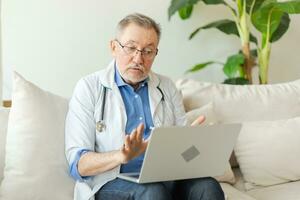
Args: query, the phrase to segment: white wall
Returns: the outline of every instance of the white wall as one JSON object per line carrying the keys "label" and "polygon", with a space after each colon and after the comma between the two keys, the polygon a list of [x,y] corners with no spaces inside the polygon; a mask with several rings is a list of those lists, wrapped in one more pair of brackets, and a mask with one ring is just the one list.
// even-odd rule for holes
{"label": "white wall", "polygon": [[0,1],[0,108],[2,105],[2,96],[3,84],[2,86],[3,82],[2,77],[3,77],[2,72],[2,60],[1,56],[2,54],[2,50],[1,46],[2,48],[1,41],[1,21],[2,23],[1,16],[1,0]]}
{"label": "white wall", "polygon": [[[194,64],[210,60],[224,61],[227,56],[237,51],[239,47],[239,40],[233,36],[227,36],[215,30],[206,31],[201,33],[191,41],[187,40],[190,33],[199,26],[216,19],[220,19],[231,14],[221,6],[205,6],[201,4],[197,5],[192,19],[185,21],[180,20],[176,14],[169,22],[167,18],[167,11],[170,1],[154,0],[137,0],[123,1],[113,0],[107,1],[91,0],[87,1],[81,0],[29,0],[25,1],[15,0],[2,0],[2,14],[3,18],[2,27],[2,33],[4,77],[4,98],[9,100],[11,91],[11,72],[13,68],[27,78],[43,88],[63,96],[70,96],[74,85],[80,77],[97,70],[101,69],[109,63],[111,59],[108,47],[109,40],[113,38],[116,24],[124,16],[132,12],[139,12],[151,16],[162,25],[162,36],[158,55],[153,67],[155,71],[169,76],[174,79],[181,77],[188,68]],[[289,32],[284,39],[274,46],[271,65],[270,82],[277,82],[286,81],[298,78],[300,74],[298,67],[300,59],[295,53],[300,51],[300,47],[295,41],[299,40],[300,27],[296,27],[300,22],[300,17],[298,16],[293,19]],[[221,82],[225,77],[219,67],[215,66],[198,73],[187,76],[207,81]]]}
{"label": "white wall", "polygon": [[270,64],[270,82],[279,82],[298,79],[300,78],[300,44],[299,46],[300,38],[300,15],[291,15],[291,23],[287,33],[277,42],[273,44],[271,57]]}

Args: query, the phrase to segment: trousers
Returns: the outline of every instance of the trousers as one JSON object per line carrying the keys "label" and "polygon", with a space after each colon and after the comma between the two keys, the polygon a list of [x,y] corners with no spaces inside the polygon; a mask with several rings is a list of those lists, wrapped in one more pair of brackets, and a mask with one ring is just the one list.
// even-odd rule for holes
{"label": "trousers", "polygon": [[117,178],[105,184],[96,194],[95,199],[98,200],[224,200],[224,193],[219,183],[213,178],[210,177],[191,179],[175,181],[170,181],[154,183],[140,184],[131,182]]}

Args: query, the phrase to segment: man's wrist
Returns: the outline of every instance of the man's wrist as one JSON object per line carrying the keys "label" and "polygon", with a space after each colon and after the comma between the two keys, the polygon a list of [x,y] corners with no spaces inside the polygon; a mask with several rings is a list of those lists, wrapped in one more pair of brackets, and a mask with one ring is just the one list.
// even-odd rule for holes
{"label": "man's wrist", "polygon": [[122,150],[117,150],[115,156],[116,154],[116,159],[119,165],[127,163],[124,161],[124,153],[123,155]]}

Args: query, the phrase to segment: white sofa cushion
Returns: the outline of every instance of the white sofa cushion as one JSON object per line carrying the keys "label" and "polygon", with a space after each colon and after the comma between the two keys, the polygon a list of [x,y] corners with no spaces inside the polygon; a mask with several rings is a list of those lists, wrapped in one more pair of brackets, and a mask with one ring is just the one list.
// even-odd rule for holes
{"label": "white sofa cushion", "polygon": [[0,107],[0,184],[3,178],[4,163],[5,155],[5,145],[6,141],[7,125],[8,121],[9,109],[7,108]]}
{"label": "white sofa cushion", "polygon": [[283,120],[250,122],[244,123],[239,136],[234,150],[242,173],[245,181],[245,185],[246,189],[251,189],[257,186],[268,186],[293,181],[300,180],[300,136],[299,132],[300,128],[300,117],[294,118]]}
{"label": "white sofa cushion", "polygon": [[177,80],[176,84],[177,88],[182,92],[184,101],[185,108],[187,111],[198,108],[210,102],[214,102],[215,112],[219,122],[228,123],[251,121],[270,120],[284,119],[293,117],[300,116],[300,80],[287,83],[268,85],[231,85],[202,82],[188,79]]}
{"label": "white sofa cushion", "polygon": [[68,101],[63,98],[42,90],[15,73],[13,82],[12,105],[9,118],[6,148],[6,152],[4,178],[0,188],[0,196],[6,200],[20,199],[25,200],[41,199],[46,200],[69,200],[73,199],[74,182],[68,174],[68,166],[64,152],[64,128],[65,118],[68,106]]}
{"label": "white sofa cushion", "polygon": [[[300,185],[300,181],[291,182],[272,186],[265,187],[263,186],[257,187],[254,189],[248,191],[245,189],[244,180],[240,171],[238,167],[233,169],[237,182],[234,184],[234,188],[238,189],[239,191],[252,197],[256,199],[267,200],[296,200],[300,199],[300,189],[299,191]],[[227,187],[222,187],[225,192],[227,191]],[[239,198],[242,199],[244,198]]]}
{"label": "white sofa cushion", "polygon": [[300,185],[300,181],[295,181],[297,182],[293,182],[276,185],[267,187],[263,187],[258,189],[251,190],[246,193],[247,194],[259,200],[299,200],[300,198],[300,189],[299,191]]}
{"label": "white sofa cushion", "polygon": [[[206,117],[205,121],[200,125],[209,125],[213,124],[218,123],[214,112],[214,107],[212,102],[201,107],[190,111],[186,113],[188,124],[192,124],[192,123],[198,116],[203,115]],[[226,182],[232,184],[233,184],[235,183],[235,179],[234,174],[229,163],[228,164],[228,169],[223,173],[225,174],[215,177],[219,182]]]}
{"label": "white sofa cushion", "polygon": [[245,193],[238,190],[231,185],[227,183],[221,183],[221,186],[225,194],[225,199],[228,200],[256,200],[256,199]]}
{"label": "white sofa cushion", "polygon": [[233,170],[236,182],[233,184],[233,188],[234,187],[240,191],[245,192],[247,191],[245,187],[245,182],[239,167],[234,168],[231,170]]}

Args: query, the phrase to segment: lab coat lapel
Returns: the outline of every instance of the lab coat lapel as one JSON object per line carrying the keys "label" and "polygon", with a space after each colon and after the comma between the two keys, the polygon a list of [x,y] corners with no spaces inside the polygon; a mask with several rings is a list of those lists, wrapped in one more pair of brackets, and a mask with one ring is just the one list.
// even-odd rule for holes
{"label": "lab coat lapel", "polygon": [[157,88],[159,85],[160,81],[158,77],[152,72],[150,72],[149,77],[148,85],[148,89],[150,104],[150,106],[152,118],[153,120],[157,111],[158,106],[162,98],[162,94],[160,92]]}
{"label": "lab coat lapel", "polygon": [[[115,131],[120,133],[121,137],[117,137],[115,141],[119,141],[118,146],[119,149],[123,144],[124,139],[125,135],[125,130],[127,118],[125,106],[120,92],[118,87],[115,82],[114,75],[115,77],[115,60],[113,60],[106,69],[105,73],[101,73],[100,76],[100,81],[103,86],[107,87],[110,91],[108,96],[106,97],[110,98],[115,99],[115,104],[112,109],[113,113],[117,113],[121,115],[120,118],[116,117],[116,118],[121,120],[113,121],[113,124],[115,123],[119,125],[113,125],[112,125]],[[120,126],[120,130],[115,129],[115,128],[119,126]]]}
{"label": "lab coat lapel", "polygon": [[104,87],[111,89],[118,100],[120,107],[121,105],[122,110],[125,110],[125,105],[124,105],[122,97],[117,86],[115,82],[115,77],[114,79],[115,73],[115,60],[113,60],[108,66],[106,69],[106,72],[101,74],[100,76],[100,80]]}

